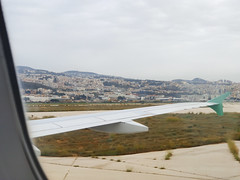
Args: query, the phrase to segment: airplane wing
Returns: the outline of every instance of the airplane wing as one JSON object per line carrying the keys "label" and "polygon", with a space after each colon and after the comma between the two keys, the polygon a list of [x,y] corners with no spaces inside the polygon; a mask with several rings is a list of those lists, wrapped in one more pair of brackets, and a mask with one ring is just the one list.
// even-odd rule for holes
{"label": "airplane wing", "polygon": [[30,130],[30,134],[33,138],[56,134],[61,133],[83,129],[90,128],[94,130],[99,131],[111,133],[135,133],[144,132],[148,131],[148,127],[134,121],[132,121],[141,118],[153,116],[163,114],[189,109],[204,107],[209,107],[213,109],[219,116],[223,115],[223,110],[222,101],[231,94],[229,92],[207,102],[200,102],[180,103],[155,106],[122,110],[111,111],[92,114],[63,117],[28,121],[29,126]]}

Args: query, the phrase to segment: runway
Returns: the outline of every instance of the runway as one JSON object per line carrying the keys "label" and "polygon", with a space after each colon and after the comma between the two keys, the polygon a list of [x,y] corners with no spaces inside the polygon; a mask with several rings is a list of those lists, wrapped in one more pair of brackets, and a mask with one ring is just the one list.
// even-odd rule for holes
{"label": "runway", "polygon": [[[69,116],[85,114],[96,113],[101,112],[108,111],[110,110],[104,110],[100,111],[71,111],[53,112],[27,112],[27,116],[30,117],[42,118],[44,116],[53,116],[58,117]],[[240,103],[223,103],[223,111],[226,112],[235,112],[240,113]],[[201,108],[186,110],[180,111],[175,113],[211,113],[215,113],[212,109],[207,107],[208,108]]]}

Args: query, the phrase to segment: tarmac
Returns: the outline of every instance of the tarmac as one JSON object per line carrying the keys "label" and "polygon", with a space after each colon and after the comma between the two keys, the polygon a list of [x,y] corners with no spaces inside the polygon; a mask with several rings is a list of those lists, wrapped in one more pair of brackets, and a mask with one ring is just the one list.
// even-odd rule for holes
{"label": "tarmac", "polygon": [[[39,157],[41,164],[49,179],[56,180],[77,180],[81,179],[86,180],[131,180],[135,179],[142,180],[157,180],[161,179],[166,180],[240,180],[240,163],[234,159],[233,155],[230,152],[227,143],[221,143],[223,144],[208,145],[190,148],[179,149],[171,150],[172,156],[169,160],[165,160],[166,151],[150,152],[130,155],[116,156],[83,157]],[[236,144],[240,149],[240,140]]]}

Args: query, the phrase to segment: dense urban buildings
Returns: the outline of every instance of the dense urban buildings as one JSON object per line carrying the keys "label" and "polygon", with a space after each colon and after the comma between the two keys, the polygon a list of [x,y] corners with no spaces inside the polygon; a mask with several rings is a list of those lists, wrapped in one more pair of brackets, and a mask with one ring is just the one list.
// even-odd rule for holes
{"label": "dense urban buildings", "polygon": [[88,72],[70,71],[58,73],[35,69],[23,66],[18,66],[17,71],[21,87],[21,91],[23,95],[24,101],[29,102],[168,102],[205,101],[228,91],[233,92],[229,100],[230,101],[240,101],[240,83],[235,83],[228,80],[221,80],[212,82],[198,78],[191,80],[183,80],[179,79],[170,81],[142,80],[136,79],[129,79],[121,77],[109,76]]}

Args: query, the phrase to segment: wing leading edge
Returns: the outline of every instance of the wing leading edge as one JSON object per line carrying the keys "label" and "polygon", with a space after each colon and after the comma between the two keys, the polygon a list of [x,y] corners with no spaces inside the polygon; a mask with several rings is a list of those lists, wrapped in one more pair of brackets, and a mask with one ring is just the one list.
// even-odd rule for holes
{"label": "wing leading edge", "polygon": [[223,100],[231,94],[229,92],[207,102],[202,102],[180,103],[163,105],[138,108],[124,110],[120,110],[104,112],[92,114],[72,116],[55,118],[36,120],[28,121],[31,136],[34,138],[39,137],[61,133],[83,129],[90,128],[94,130],[99,131],[111,133],[135,133],[144,132],[148,131],[148,127],[141,124],[133,121],[140,118],[149,117],[157,115],[169,113],[184,110],[205,107],[209,107],[213,109],[219,116],[223,115],[222,104]]}

